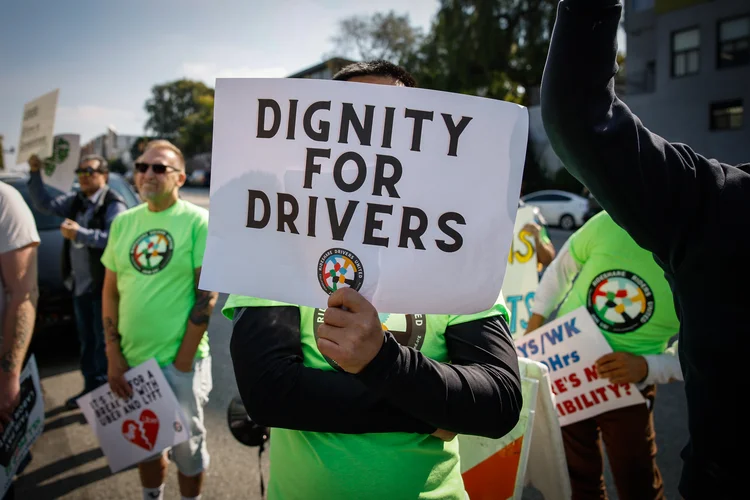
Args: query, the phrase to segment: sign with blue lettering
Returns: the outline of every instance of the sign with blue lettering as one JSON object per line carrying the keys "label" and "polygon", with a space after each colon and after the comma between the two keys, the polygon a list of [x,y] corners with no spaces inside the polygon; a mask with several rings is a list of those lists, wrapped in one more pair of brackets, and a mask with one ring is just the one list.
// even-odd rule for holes
{"label": "sign with blue lettering", "polygon": [[613,351],[584,306],[515,340],[515,345],[519,356],[543,363],[550,371],[552,390],[556,397],[556,406],[561,427],[622,407],[644,403],[645,400],[633,384],[611,384],[608,380],[599,378],[596,368],[596,361],[604,355]]}

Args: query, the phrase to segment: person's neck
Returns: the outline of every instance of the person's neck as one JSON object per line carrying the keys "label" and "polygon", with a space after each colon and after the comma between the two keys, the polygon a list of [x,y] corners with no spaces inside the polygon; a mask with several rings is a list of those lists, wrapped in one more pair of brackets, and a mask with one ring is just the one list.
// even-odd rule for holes
{"label": "person's neck", "polygon": [[172,206],[178,201],[178,197],[176,192],[168,196],[155,200],[148,200],[147,203],[149,211],[154,212],[161,212],[166,210]]}

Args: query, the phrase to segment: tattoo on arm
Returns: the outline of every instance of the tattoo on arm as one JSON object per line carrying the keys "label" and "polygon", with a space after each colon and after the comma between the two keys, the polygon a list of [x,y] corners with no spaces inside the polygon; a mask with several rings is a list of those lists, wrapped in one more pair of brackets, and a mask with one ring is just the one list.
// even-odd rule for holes
{"label": "tattoo on arm", "polygon": [[[0,346],[2,346],[4,352],[0,358],[0,370],[6,373],[10,373],[16,371],[23,363],[27,345],[27,341],[32,337],[35,321],[35,307],[31,304],[27,302],[17,310],[15,335],[6,335],[5,338],[0,337]],[[11,345],[5,346],[3,341],[8,341]]]}
{"label": "tattoo on arm", "polygon": [[198,325],[207,324],[213,311],[213,308],[216,301],[217,295],[215,292],[209,292],[201,290],[196,290],[196,301],[190,313],[190,320],[193,324]]}
{"label": "tattoo on arm", "polygon": [[103,321],[104,322],[104,326],[106,341],[113,343],[117,345],[121,345],[120,344],[121,337],[117,329],[117,326],[113,320],[109,317],[105,317]]}

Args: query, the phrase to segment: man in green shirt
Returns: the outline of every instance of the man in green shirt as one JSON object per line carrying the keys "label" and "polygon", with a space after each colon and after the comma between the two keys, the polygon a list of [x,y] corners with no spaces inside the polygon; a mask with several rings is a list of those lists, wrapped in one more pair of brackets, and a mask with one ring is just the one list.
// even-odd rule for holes
{"label": "man in green shirt", "polygon": [[[109,383],[113,393],[122,398],[129,398],[133,391],[123,377],[127,370],[153,358],[158,362],[190,424],[190,440],[172,448],[171,455],[177,466],[182,499],[199,499],[205,470],[209,463],[202,412],[212,386],[207,327],[218,294],[199,290],[198,285],[207,236],[208,211],[178,198],[178,191],[186,180],[184,159],[179,149],[167,141],[152,141],[135,164],[135,184],[146,203],[120,214],[111,226],[108,244],[102,258],[106,270],[103,294],[103,319],[105,328]],[[161,454],[138,465],[145,499],[162,499],[168,459]]]}
{"label": "man in green shirt", "polygon": [[656,383],[663,383],[682,378],[675,346],[668,348],[669,341],[679,329],[672,293],[660,267],[655,262],[650,252],[644,250],[604,212],[599,212],[571,236],[547,270],[537,290],[527,333],[541,326],[559,304],[558,317],[585,306],[614,352],[597,360],[598,375],[615,384],[636,383],[649,404],[631,406],[607,412],[562,428],[574,499],[606,499],[600,441],[600,432],[604,440],[619,495],[622,500],[651,500],[664,498],[663,482],[655,460],[656,450],[653,422],[653,407]]}
{"label": "man in green shirt", "polygon": [[[326,311],[249,297],[230,296],[223,311],[234,322],[231,351],[238,387],[249,416],[259,424],[271,427],[269,499],[437,499],[464,500],[466,496],[460,471],[456,433],[501,438],[517,424],[522,403],[518,359],[509,333],[506,308],[501,302],[489,310],[472,316],[380,314],[364,297],[348,287],[331,294]],[[414,80],[404,69],[383,61],[353,64],[334,76],[335,80],[414,87]]]}

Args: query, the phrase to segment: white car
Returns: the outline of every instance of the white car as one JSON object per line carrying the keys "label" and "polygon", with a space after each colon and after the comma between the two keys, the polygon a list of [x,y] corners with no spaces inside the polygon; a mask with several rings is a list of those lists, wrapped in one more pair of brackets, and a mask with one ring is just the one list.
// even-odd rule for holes
{"label": "white car", "polygon": [[589,208],[589,203],[588,199],[570,192],[559,190],[544,190],[527,194],[520,199],[526,203],[538,207],[549,225],[558,226],[566,230],[572,230],[584,224],[584,218]]}

